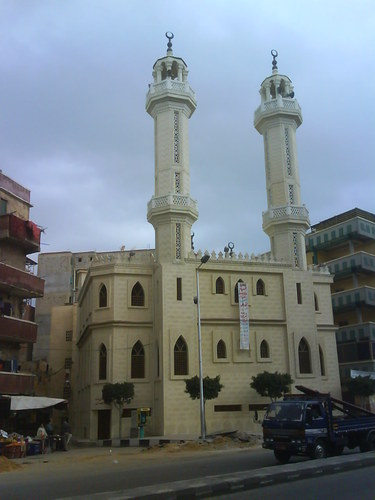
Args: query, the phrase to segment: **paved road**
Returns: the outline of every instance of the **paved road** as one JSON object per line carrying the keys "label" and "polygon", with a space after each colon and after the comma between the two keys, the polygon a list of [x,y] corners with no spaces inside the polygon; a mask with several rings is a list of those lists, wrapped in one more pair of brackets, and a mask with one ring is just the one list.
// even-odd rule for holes
{"label": "paved road", "polygon": [[93,451],[91,456],[86,457],[82,451],[76,451],[39,458],[37,463],[30,460],[30,469],[25,465],[24,470],[0,474],[1,486],[1,497],[10,500],[20,500],[38,497],[47,500],[77,497],[93,500],[107,500],[113,498],[178,498],[187,494],[192,498],[199,493],[211,497],[219,493],[228,495],[238,490],[260,488],[264,489],[264,485],[295,481],[301,478],[309,478],[314,475],[335,474],[344,470],[375,465],[375,453],[355,454],[321,460],[297,459],[286,465],[277,465],[272,453],[261,449],[211,452],[184,455],[179,453],[166,455],[154,454],[137,450],[110,450],[101,449]]}
{"label": "paved road", "polygon": [[[260,489],[250,490],[225,495],[225,500],[259,500],[260,497],[263,500],[325,500],[329,499],[350,500],[356,499],[365,500],[373,500],[375,495],[375,467],[367,467],[361,470],[353,470],[335,474],[336,475],[318,476],[313,478],[282,484],[278,483],[272,486],[265,486]],[[222,500],[223,496],[213,497]]]}

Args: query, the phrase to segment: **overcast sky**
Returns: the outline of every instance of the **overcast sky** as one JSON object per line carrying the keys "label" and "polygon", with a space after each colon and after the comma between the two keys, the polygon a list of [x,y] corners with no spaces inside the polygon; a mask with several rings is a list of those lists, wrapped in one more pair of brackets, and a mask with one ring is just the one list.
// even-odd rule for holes
{"label": "overcast sky", "polygon": [[4,173],[31,190],[31,220],[46,229],[42,237],[42,252],[105,250],[154,248],[154,230],[146,220],[147,204],[154,192],[153,120],[145,111],[145,98],[155,61],[166,54],[166,31],[174,32],[173,55],[184,58],[189,70],[189,81],[197,96],[198,108],[190,120],[191,196],[199,202],[199,221],[193,225],[195,249],[220,251],[231,240],[237,252],[260,253],[269,249],[269,240],[262,230],[262,211],[266,210],[263,140],[253,126],[253,114],[260,102],[259,90],[262,80],[271,74],[271,49],[278,50],[278,70],[292,79],[304,121],[297,134],[302,201],[309,210],[312,224],[355,207],[375,212],[375,167],[374,163],[375,123],[375,2],[371,0],[220,1],[216,0],[0,0],[0,168]]}

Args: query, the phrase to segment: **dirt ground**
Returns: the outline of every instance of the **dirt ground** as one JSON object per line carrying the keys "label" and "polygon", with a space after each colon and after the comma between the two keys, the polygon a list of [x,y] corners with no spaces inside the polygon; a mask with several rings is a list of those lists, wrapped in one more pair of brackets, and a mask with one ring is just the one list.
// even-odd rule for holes
{"label": "dirt ground", "polygon": [[133,463],[140,461],[147,461],[175,459],[177,453],[181,458],[200,453],[227,451],[238,449],[260,448],[261,444],[260,436],[241,434],[226,436],[217,436],[204,442],[196,441],[187,441],[179,443],[170,443],[144,448],[133,447],[129,448],[104,448],[100,447],[82,448],[73,448],[67,452],[56,452],[42,455],[30,456],[19,459],[9,459],[0,456],[0,472],[21,472],[25,470],[38,469],[46,470],[58,466],[87,466],[91,464],[100,465]]}

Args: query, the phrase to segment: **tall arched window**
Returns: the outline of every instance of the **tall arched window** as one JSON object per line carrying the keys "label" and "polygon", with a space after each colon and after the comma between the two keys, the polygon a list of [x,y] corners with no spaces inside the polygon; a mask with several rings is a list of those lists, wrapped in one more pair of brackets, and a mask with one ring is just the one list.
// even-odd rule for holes
{"label": "tall arched window", "polygon": [[131,378],[145,378],[145,355],[143,346],[141,342],[137,341],[134,345],[132,349],[131,356]]}
{"label": "tall arched window", "polygon": [[319,311],[319,307],[318,298],[316,293],[314,293],[314,301],[315,311]]}
{"label": "tall arched window", "polygon": [[265,295],[265,285],[262,279],[258,279],[257,283],[256,284],[256,294],[259,295]]}
{"label": "tall arched window", "polygon": [[319,356],[320,362],[321,376],[325,376],[326,374],[325,370],[324,357],[323,351],[320,345],[319,346]]}
{"label": "tall arched window", "polygon": [[107,378],[107,350],[104,344],[101,344],[99,350],[99,380],[106,380]]}
{"label": "tall arched window", "polygon": [[183,337],[181,335],[177,340],[174,347],[174,375],[188,375],[188,354],[187,345]]}
{"label": "tall arched window", "polygon": [[225,290],[224,281],[221,277],[218,277],[216,281],[216,294],[224,294]]}
{"label": "tall arched window", "polygon": [[107,307],[107,289],[105,285],[103,284],[102,284],[99,291],[99,307]]}
{"label": "tall arched window", "polygon": [[226,359],[227,357],[226,346],[225,342],[221,339],[217,344],[217,358],[220,359]]}
{"label": "tall arched window", "polygon": [[235,303],[238,303],[239,302],[239,298],[238,285],[239,283],[243,283],[243,280],[241,279],[239,279],[236,284],[235,287]]}
{"label": "tall arched window", "polygon": [[260,345],[260,357],[263,358],[269,358],[269,346],[266,340],[263,340]]}
{"label": "tall arched window", "polygon": [[309,345],[305,338],[302,338],[299,344],[298,350],[299,364],[299,370],[301,374],[313,373],[312,372],[311,367],[311,363],[310,350]]}
{"label": "tall arched window", "polygon": [[144,291],[142,286],[138,281],[133,287],[131,295],[131,305],[134,306],[144,306],[145,300],[145,298]]}

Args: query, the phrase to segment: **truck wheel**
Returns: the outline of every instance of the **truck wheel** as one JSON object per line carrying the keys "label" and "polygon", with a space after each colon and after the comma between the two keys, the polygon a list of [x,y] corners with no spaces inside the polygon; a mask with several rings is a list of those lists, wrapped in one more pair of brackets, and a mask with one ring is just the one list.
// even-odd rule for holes
{"label": "truck wheel", "polygon": [[327,456],[327,450],[326,443],[322,440],[318,440],[314,443],[313,448],[311,454],[311,458],[315,459],[319,459],[326,458]]}
{"label": "truck wheel", "polygon": [[291,455],[291,453],[287,451],[281,450],[274,450],[274,455],[277,460],[282,464],[285,464],[289,462]]}

